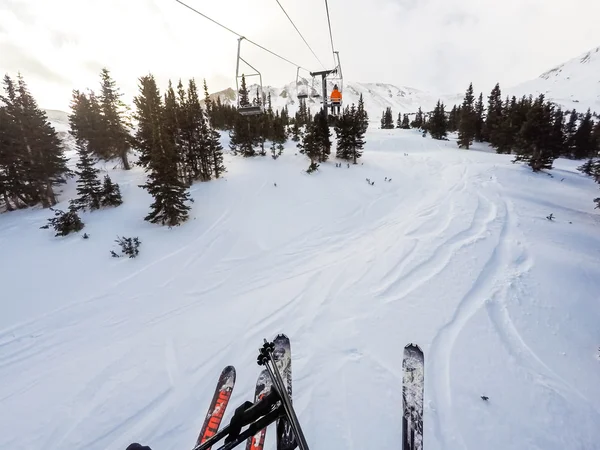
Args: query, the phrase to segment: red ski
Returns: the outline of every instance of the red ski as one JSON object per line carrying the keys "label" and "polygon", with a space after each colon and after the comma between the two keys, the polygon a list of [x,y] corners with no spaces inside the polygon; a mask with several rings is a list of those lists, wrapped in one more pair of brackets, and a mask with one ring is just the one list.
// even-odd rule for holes
{"label": "red ski", "polygon": [[236,378],[236,372],[234,366],[226,366],[223,370],[219,378],[212,401],[199,436],[196,443],[197,446],[203,443],[213,436],[217,433],[234,387]]}

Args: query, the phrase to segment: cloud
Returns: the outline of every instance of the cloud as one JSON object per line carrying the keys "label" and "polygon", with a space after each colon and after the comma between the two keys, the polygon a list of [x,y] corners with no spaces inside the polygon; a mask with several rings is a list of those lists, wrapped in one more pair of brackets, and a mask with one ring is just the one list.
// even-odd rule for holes
{"label": "cloud", "polygon": [[[340,54],[346,80],[387,82],[442,93],[463,91],[472,80],[477,91],[489,91],[496,82],[509,86],[537,76],[549,68],[600,44],[600,1],[590,0],[446,0],[329,0],[334,43]],[[129,100],[136,94],[138,77],[151,71],[163,85],[170,78],[206,78],[214,91],[234,84],[237,37],[171,0],[54,0],[50,2],[35,0],[3,0],[0,4],[0,72],[21,70],[27,80],[36,78],[39,91],[32,90],[42,104],[65,108],[69,103],[71,89],[97,88],[99,68],[108,67]],[[185,0],[192,6],[236,31],[310,70],[321,70],[320,65],[302,41],[275,2],[271,0],[221,0],[217,2]],[[327,69],[334,64],[323,0],[279,0]],[[295,79],[296,67],[243,42],[242,55],[262,73],[265,84],[282,85]]]}

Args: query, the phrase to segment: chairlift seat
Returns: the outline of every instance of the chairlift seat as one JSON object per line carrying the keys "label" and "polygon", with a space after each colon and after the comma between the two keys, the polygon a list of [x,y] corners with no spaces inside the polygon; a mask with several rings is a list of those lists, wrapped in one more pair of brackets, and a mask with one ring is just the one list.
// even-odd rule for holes
{"label": "chairlift seat", "polygon": [[262,114],[263,110],[262,106],[242,106],[238,108],[238,112],[242,115],[255,115]]}

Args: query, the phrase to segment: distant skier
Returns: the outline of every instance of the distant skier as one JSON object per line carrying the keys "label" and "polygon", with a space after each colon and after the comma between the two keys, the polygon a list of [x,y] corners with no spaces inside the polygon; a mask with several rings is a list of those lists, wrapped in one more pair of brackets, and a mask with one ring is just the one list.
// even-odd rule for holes
{"label": "distant skier", "polygon": [[[339,85],[335,84],[332,92],[330,97],[331,101],[332,109],[332,114],[339,114],[340,112],[341,105],[342,101],[342,95],[340,91],[338,90],[338,86]],[[337,113],[336,111],[337,108]]]}

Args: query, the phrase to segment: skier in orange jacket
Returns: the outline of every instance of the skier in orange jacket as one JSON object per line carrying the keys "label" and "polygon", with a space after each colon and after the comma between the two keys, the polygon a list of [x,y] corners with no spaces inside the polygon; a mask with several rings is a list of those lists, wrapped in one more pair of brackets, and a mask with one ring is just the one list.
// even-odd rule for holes
{"label": "skier in orange jacket", "polygon": [[330,98],[331,99],[332,111],[333,114],[336,114],[336,108],[337,110],[337,114],[341,113],[340,112],[341,105],[342,99],[342,95],[338,88],[337,84],[335,84],[332,92]]}

